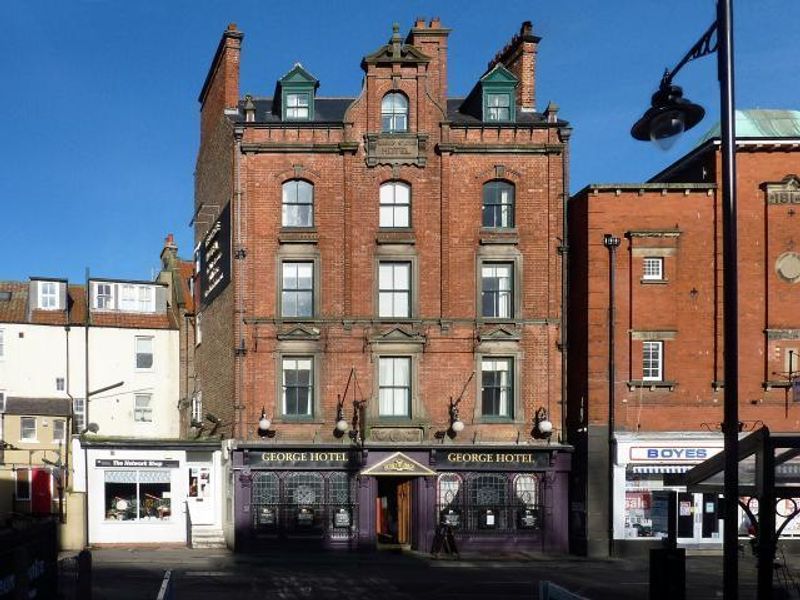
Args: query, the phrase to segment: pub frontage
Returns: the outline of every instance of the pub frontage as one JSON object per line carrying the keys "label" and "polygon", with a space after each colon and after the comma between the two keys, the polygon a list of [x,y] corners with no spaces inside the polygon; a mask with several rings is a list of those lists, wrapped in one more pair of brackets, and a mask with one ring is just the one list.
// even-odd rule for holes
{"label": "pub frontage", "polygon": [[231,452],[234,493],[235,549],[241,552],[266,551],[298,544],[332,549],[367,550],[398,548],[430,552],[438,525],[449,525],[460,550],[507,549],[547,553],[568,552],[568,515],[567,482],[571,459],[571,447],[558,445],[489,447],[441,445],[407,447],[384,445],[279,446],[267,443],[236,446]]}

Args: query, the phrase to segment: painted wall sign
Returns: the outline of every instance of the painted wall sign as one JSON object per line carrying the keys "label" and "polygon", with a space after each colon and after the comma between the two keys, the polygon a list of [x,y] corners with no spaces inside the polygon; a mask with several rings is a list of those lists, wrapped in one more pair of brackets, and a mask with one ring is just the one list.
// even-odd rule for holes
{"label": "painted wall sign", "polygon": [[550,452],[501,451],[476,451],[442,450],[436,449],[435,454],[437,468],[441,470],[446,469],[495,470],[541,469],[548,467],[550,462]]}
{"label": "painted wall sign", "polygon": [[350,452],[343,450],[324,450],[275,450],[261,451],[251,450],[247,452],[245,464],[253,468],[282,469],[311,468],[316,469],[353,469],[359,467],[360,453]]}
{"label": "painted wall sign", "polygon": [[139,459],[96,459],[95,464],[98,467],[113,467],[136,468],[178,468],[180,464],[178,460]]}
{"label": "painted wall sign", "polygon": [[203,306],[210,304],[225,288],[230,281],[231,261],[231,232],[230,203],[222,209],[217,219],[205,235],[198,249],[199,271],[200,299]]}
{"label": "painted wall sign", "polygon": [[632,446],[630,449],[630,460],[638,462],[700,462],[722,451],[722,447],[673,446]]}

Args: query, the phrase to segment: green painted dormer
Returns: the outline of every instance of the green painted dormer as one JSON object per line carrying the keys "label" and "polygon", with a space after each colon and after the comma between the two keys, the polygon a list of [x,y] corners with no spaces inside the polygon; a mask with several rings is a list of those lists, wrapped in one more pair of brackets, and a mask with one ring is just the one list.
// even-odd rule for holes
{"label": "green painted dormer", "polygon": [[319,84],[318,80],[306,70],[297,62],[292,69],[278,81],[279,95],[281,106],[280,114],[283,121],[310,121],[314,119],[314,99],[315,91]]}
{"label": "green painted dormer", "polygon": [[516,119],[516,95],[515,90],[520,81],[506,68],[499,63],[480,79],[480,84],[482,92],[482,121],[487,122],[510,122]]}

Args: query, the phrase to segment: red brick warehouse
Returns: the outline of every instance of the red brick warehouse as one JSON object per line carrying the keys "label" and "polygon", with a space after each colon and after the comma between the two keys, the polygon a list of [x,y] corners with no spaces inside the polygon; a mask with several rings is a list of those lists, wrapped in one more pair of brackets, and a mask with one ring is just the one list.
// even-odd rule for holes
{"label": "red brick warehouse", "polygon": [[519,545],[564,552],[567,542],[566,479],[570,461],[562,424],[563,376],[564,229],[569,128],[552,103],[541,113],[536,110],[535,63],[539,39],[526,21],[465,98],[447,95],[448,30],[437,20],[417,20],[405,38],[396,25],[388,43],[363,58],[364,87],[356,98],[317,97],[320,83],[304,65],[284,66],[273,96],[240,95],[238,78],[243,35],[233,24],[224,32],[201,93],[201,139],[196,172],[195,223],[199,274],[197,376],[205,411],[213,418],[201,428],[234,440],[230,466],[234,473],[231,521],[238,549],[290,539],[350,547],[389,544],[430,550],[437,525],[447,520],[463,545]]}

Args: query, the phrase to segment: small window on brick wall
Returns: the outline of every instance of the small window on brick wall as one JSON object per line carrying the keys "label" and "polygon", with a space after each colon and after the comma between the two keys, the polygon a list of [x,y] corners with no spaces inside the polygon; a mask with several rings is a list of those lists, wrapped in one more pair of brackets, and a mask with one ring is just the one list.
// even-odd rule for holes
{"label": "small window on brick wall", "polygon": [[664,279],[664,259],[661,257],[645,257],[643,260],[643,272],[642,279],[648,281],[660,281]]}

